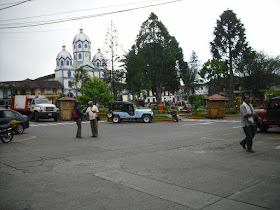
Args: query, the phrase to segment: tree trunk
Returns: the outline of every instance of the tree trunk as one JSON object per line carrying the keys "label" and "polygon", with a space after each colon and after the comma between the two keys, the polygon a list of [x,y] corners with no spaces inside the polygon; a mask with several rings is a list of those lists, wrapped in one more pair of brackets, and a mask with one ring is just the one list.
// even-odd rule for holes
{"label": "tree trunk", "polygon": [[229,87],[230,85],[229,96],[229,107],[234,107],[234,78],[233,69],[232,62],[232,58],[230,55],[230,82]]}
{"label": "tree trunk", "polygon": [[159,87],[158,85],[156,88],[156,97],[157,105],[162,104],[162,93],[161,88],[162,90],[161,86]]}

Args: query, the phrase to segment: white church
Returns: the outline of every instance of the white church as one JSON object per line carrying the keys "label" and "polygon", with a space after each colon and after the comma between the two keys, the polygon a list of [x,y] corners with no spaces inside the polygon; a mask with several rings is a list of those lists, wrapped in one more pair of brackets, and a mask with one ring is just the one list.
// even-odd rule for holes
{"label": "white church", "polygon": [[73,59],[70,53],[66,49],[65,45],[62,46],[62,50],[58,54],[56,58],[56,64],[55,75],[54,80],[59,81],[64,87],[62,92],[70,97],[76,97],[78,94],[78,92],[72,88],[70,82],[74,75],[75,70],[82,66],[85,71],[86,69],[90,77],[94,77],[95,76],[99,78],[104,78],[106,67],[106,60],[99,48],[97,53],[96,53],[91,60],[91,42],[88,36],[84,32],[83,34],[83,29],[80,29],[80,33],[79,33],[74,37],[72,45],[73,51]]}

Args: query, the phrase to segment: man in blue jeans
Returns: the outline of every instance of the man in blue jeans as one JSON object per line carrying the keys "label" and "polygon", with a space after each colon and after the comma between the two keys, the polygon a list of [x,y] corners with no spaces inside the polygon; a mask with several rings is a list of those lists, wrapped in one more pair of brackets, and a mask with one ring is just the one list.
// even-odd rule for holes
{"label": "man in blue jeans", "polygon": [[243,103],[240,107],[241,116],[242,118],[241,120],[243,129],[246,136],[244,140],[240,142],[241,146],[245,149],[247,144],[247,152],[254,153],[254,152],[252,149],[253,140],[256,131],[254,118],[258,118],[259,121],[260,119],[260,117],[259,117],[250,103],[250,97],[247,95],[246,95]]}

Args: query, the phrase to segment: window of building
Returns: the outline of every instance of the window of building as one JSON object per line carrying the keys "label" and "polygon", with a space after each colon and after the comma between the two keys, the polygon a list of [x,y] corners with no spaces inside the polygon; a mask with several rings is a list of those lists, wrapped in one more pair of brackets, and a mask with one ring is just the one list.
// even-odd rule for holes
{"label": "window of building", "polygon": [[87,44],[85,44],[85,48],[87,48]]}
{"label": "window of building", "polygon": [[68,81],[68,87],[72,88],[70,87],[72,87],[71,81]]}
{"label": "window of building", "polygon": [[82,56],[80,52],[79,55],[79,59],[82,59]]}
{"label": "window of building", "polygon": [[61,66],[65,65],[64,64],[62,60],[61,61]]}
{"label": "window of building", "polygon": [[57,66],[59,66],[59,61],[57,61]]}
{"label": "window of building", "polygon": [[67,62],[67,66],[69,66],[69,61],[67,59],[66,64]]}
{"label": "window of building", "polygon": [[75,50],[75,46],[74,44],[74,48]]}
{"label": "window of building", "polygon": [[80,45],[79,43],[78,48],[81,48],[81,44]]}
{"label": "window of building", "polygon": [[71,76],[71,72],[72,71],[68,70],[68,75],[69,79]]}
{"label": "window of building", "polygon": [[99,68],[99,62],[97,62],[97,68]]}

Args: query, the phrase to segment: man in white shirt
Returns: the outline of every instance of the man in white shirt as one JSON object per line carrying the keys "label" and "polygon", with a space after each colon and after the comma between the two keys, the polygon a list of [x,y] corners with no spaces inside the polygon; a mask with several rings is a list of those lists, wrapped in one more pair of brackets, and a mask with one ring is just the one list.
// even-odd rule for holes
{"label": "man in white shirt", "polygon": [[88,114],[90,122],[92,133],[92,137],[97,137],[98,135],[98,123],[97,118],[99,110],[98,110],[97,106],[93,105],[93,103],[94,102],[90,101],[88,103],[89,106],[86,111],[86,114]]}
{"label": "man in white shirt", "polygon": [[259,119],[260,121],[260,118],[255,111],[250,103],[250,97],[247,95],[246,94],[243,104],[240,106],[241,118],[242,116],[241,120],[243,129],[246,136],[244,140],[240,142],[241,146],[245,149],[247,144],[247,152],[254,153],[254,152],[252,149],[253,139],[255,135],[256,130],[255,126],[254,117]]}

